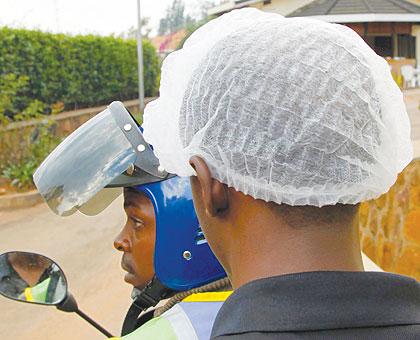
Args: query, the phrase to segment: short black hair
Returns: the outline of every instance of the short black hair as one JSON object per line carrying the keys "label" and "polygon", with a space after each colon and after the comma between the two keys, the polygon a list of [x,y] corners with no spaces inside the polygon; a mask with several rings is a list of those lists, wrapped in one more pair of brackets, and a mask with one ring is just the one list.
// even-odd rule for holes
{"label": "short black hair", "polygon": [[353,222],[357,216],[360,204],[350,205],[352,204],[341,204],[329,205],[321,207],[309,206],[292,206],[285,204],[280,204],[272,203],[270,208],[274,213],[282,215],[280,216],[287,221],[290,226],[303,227],[333,225],[347,225]]}

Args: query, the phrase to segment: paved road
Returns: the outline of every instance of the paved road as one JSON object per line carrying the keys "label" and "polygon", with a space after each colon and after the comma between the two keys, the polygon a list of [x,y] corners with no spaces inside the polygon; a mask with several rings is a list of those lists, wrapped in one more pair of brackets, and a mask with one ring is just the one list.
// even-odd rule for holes
{"label": "paved road", "polygon": [[[120,256],[112,247],[113,238],[118,232],[124,221],[122,206],[122,199],[118,199],[99,216],[89,217],[79,214],[64,218],[59,217],[50,212],[46,205],[42,204],[28,209],[9,212],[0,212],[0,253],[11,250],[22,250],[33,251],[47,255],[59,263],[66,274],[72,294],[77,298],[80,309],[92,317],[114,334],[118,334],[126,311],[130,303],[130,286],[123,281],[123,273],[119,266]],[[0,339],[29,340],[45,340],[104,339],[105,337],[76,315],[61,312],[52,307],[38,306],[11,301],[0,296]]]}

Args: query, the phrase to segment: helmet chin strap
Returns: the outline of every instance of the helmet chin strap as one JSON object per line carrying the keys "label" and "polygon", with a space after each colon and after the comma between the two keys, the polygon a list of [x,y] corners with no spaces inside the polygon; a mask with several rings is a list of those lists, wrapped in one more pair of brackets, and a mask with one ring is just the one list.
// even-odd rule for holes
{"label": "helmet chin strap", "polygon": [[137,320],[140,314],[144,311],[151,307],[156,306],[160,301],[169,297],[173,295],[175,291],[163,285],[155,275],[150,282],[141,290],[134,288],[132,294],[133,303],[129,309],[125,318],[122,329],[122,336],[130,333],[136,329]]}

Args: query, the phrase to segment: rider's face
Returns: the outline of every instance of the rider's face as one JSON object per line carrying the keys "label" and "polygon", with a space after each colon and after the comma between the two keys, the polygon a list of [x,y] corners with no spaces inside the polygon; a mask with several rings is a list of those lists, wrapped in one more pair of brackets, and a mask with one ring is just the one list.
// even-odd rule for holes
{"label": "rider's face", "polygon": [[126,282],[131,284],[140,290],[153,278],[154,272],[154,267],[153,263],[155,240],[155,219],[154,208],[151,201],[145,194],[126,188],[124,191],[124,207],[127,217],[127,221],[122,230],[116,238],[113,245],[116,249],[124,252],[122,259],[122,267],[127,273],[124,278]]}

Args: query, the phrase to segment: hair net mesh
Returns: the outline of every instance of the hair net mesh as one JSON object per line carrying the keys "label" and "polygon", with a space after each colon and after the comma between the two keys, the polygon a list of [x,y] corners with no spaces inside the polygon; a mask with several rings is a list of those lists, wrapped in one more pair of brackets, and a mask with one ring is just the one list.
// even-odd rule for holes
{"label": "hair net mesh", "polygon": [[214,178],[254,198],[294,205],[311,205],[320,206],[341,203],[353,204],[376,197],[387,191],[412,157],[409,122],[401,93],[392,78],[386,61],[374,53],[357,34],[347,27],[301,18],[288,18],[251,9],[242,9],[227,14],[208,23],[193,34],[185,43],[183,49],[168,55],[163,64],[159,98],[146,107],[143,127],[146,140],[153,145],[162,166],[168,171],[183,176],[195,175],[188,159],[193,155],[200,155],[206,161]]}

